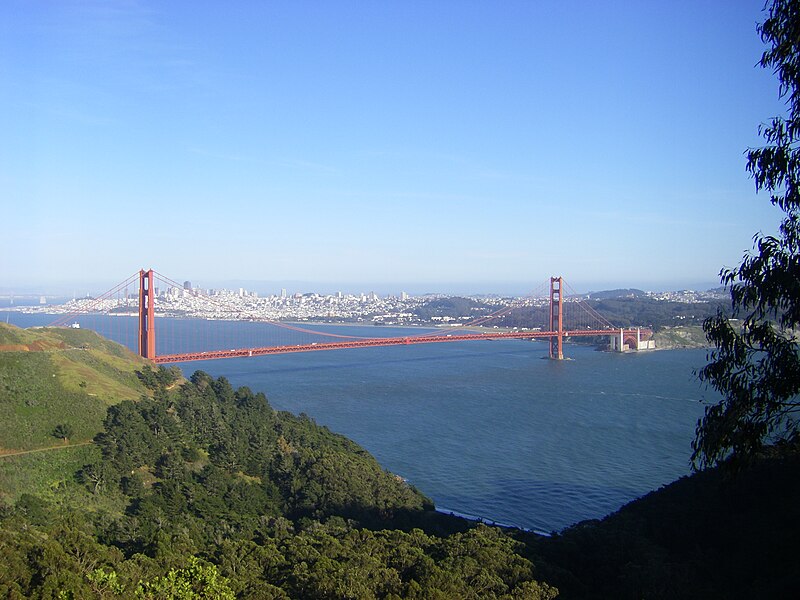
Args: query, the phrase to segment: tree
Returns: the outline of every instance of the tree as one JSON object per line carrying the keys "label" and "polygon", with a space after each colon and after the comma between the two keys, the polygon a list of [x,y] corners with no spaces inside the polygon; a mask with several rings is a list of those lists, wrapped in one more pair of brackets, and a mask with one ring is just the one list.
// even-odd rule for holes
{"label": "tree", "polygon": [[52,435],[57,438],[62,438],[65,443],[67,442],[69,438],[73,436],[74,431],[71,425],[64,423],[62,423],[55,426],[53,430]]}
{"label": "tree", "polygon": [[115,480],[115,474],[109,464],[101,460],[86,465],[76,473],[78,480],[91,488],[94,494],[98,494],[109,482]]}
{"label": "tree", "polygon": [[773,0],[767,11],[767,18],[757,29],[767,47],[759,63],[764,68],[771,68],[779,79],[779,96],[786,101],[787,115],[776,117],[758,129],[766,144],[748,152],[747,170],[755,181],[756,192],[769,192],[771,202],[785,213],[777,235],[755,234],[753,251],[745,254],[739,267],[720,271],[721,281],[730,289],[732,316],[742,320],[734,324],[721,312],[703,323],[707,337],[716,347],[698,376],[723,395],[721,402],[707,408],[697,427],[692,459],[696,468],[716,464],[729,456],[735,461],[754,457],[769,443],[798,442],[798,416],[800,409],[800,348],[798,344],[798,327],[800,323],[800,4],[793,0]]}
{"label": "tree", "polygon": [[159,577],[147,582],[140,582],[136,592],[136,598],[159,600],[200,600],[204,599],[225,600],[233,600],[235,596],[228,585],[227,579],[220,576],[215,566],[210,564],[205,564],[195,557],[190,555],[187,567],[180,569],[172,569],[165,577]]}

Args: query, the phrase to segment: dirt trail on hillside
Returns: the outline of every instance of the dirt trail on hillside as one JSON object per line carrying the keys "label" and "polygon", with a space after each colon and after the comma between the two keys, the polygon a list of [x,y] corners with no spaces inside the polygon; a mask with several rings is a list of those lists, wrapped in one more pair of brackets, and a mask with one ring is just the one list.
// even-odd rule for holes
{"label": "dirt trail on hillside", "polygon": [[39,452],[54,450],[73,448],[80,446],[83,446],[94,443],[90,440],[86,441],[63,445],[59,445],[34,449],[28,450],[16,450],[0,449],[0,458],[16,456]]}

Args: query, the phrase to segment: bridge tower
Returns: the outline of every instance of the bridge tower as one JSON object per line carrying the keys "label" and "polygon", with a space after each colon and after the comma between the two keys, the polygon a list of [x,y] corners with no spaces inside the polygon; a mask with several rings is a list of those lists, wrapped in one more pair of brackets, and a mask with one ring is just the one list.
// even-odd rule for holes
{"label": "bridge tower", "polygon": [[155,292],[154,283],[154,271],[151,269],[147,271],[140,269],[139,308],[138,347],[138,354],[145,358],[154,359],[156,355],[155,344],[154,294]]}
{"label": "bridge tower", "polygon": [[550,288],[550,332],[556,332],[556,335],[550,337],[550,358],[560,360],[564,359],[563,352],[563,322],[562,318],[563,310],[563,298],[562,293],[563,281],[563,277],[551,277]]}

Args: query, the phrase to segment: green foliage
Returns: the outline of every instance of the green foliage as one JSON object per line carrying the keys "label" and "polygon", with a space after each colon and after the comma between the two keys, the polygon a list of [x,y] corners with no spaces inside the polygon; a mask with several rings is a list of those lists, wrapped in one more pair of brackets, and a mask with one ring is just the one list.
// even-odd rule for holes
{"label": "green foliage", "polygon": [[611,322],[618,326],[624,327],[631,326],[648,326],[657,329],[678,325],[699,325],[708,317],[714,314],[723,302],[689,303],[673,301],[656,300],[651,298],[614,298],[595,301],[588,301],[591,307],[600,313]]}
{"label": "green foliage", "polygon": [[153,391],[164,391],[183,378],[182,374],[179,368],[175,366],[167,368],[160,364],[155,370],[148,364],[143,366],[142,369],[136,371],[137,376],[144,386]]}
{"label": "green foliage", "polygon": [[538,597],[524,594],[532,591],[531,563],[515,553],[519,545],[498,530],[483,526],[444,539],[428,536],[418,529],[409,532],[352,530],[333,521],[325,525],[315,523],[284,542],[282,567],[287,579],[284,586],[292,597],[348,598],[487,598]]}
{"label": "green foliage", "polygon": [[[584,301],[588,306],[602,314],[606,319],[619,327],[639,326],[652,328],[656,330],[667,327],[696,325],[700,326],[705,319],[715,314],[724,303],[720,301],[697,303],[658,300],[645,297],[621,297],[617,298],[594,298]],[[487,325],[497,325],[503,327],[547,327],[549,318],[549,305],[537,307],[525,307],[517,308],[507,315],[490,321]]]}
{"label": "green foliage", "polygon": [[[33,523],[17,516],[5,521],[0,529],[0,553],[5,559],[0,567],[0,590],[6,589],[8,597],[67,598],[87,598],[112,597],[98,595],[93,587],[98,581],[97,570],[101,565],[120,562],[123,558],[120,552],[97,541],[93,527],[74,512],[64,516],[51,508],[48,523]],[[101,587],[109,588],[114,579],[108,577]]]}
{"label": "green foliage", "polygon": [[0,459],[0,500],[4,499],[13,503],[24,493],[34,494],[48,500],[62,499],[60,500],[82,504],[87,502],[87,490],[76,482],[73,475],[84,465],[100,459],[100,452],[94,445],[69,446],[54,450],[16,456],[7,456]]}
{"label": "green foliage", "polygon": [[[134,375],[123,354],[110,360],[92,333],[64,331],[46,335],[46,345],[34,332],[14,331],[9,346],[26,348],[0,353],[0,390],[11,392],[0,398],[0,410],[11,416],[27,398],[33,411],[19,421],[40,435],[77,436],[96,431],[95,444],[7,457],[0,462],[0,597],[19,598],[400,598],[553,598],[557,591],[532,579],[532,564],[520,555],[521,547],[503,532],[482,526],[470,532],[467,525],[434,513],[431,502],[396,476],[384,471],[364,449],[306,417],[274,412],[264,395],[199,372],[186,383],[175,369],[153,369],[145,365]],[[128,386],[127,376],[135,378],[132,388],[153,393],[110,405],[101,425],[81,401],[92,401],[101,409],[108,398],[92,396],[106,380]],[[417,525],[435,530],[462,530],[452,537],[435,537],[413,527]],[[397,524],[409,531],[382,529]]]}
{"label": "green foliage", "polygon": [[[152,478],[148,493],[139,499],[137,510],[159,509],[169,515],[189,511],[200,517],[223,513],[237,519],[284,512],[294,517],[340,514],[355,518],[388,519],[398,510],[418,510],[430,505],[429,501],[397,478],[384,472],[375,460],[354,443],[315,424],[310,419],[273,411],[263,394],[255,394],[247,388],[233,389],[225,378],[215,380],[203,373],[196,373],[190,382],[180,387],[167,403],[143,398],[138,403],[124,402],[109,408],[104,431],[95,439],[106,460],[125,489],[141,490],[141,486],[132,485],[131,473],[148,473]],[[93,471],[88,469],[84,471],[90,480]]]}
{"label": "green foliage", "polygon": [[421,529],[434,516],[426,499],[380,467],[360,446],[315,424],[309,417],[273,411],[265,397],[198,371],[189,382],[164,391],[164,400],[146,399],[111,406],[96,445],[17,457],[0,462],[0,488],[6,489],[2,469],[8,460],[20,471],[40,460],[76,455],[50,467],[36,488],[41,494],[15,493],[15,506],[0,511],[0,598],[277,598],[439,598],[554,599],[562,589],[564,598],[787,597],[799,586],[792,550],[800,517],[800,458],[773,458],[727,483],[717,470],[707,470],[631,505],[600,523],[583,523],[549,539],[460,522],[461,532],[437,536]]}
{"label": "green foliage", "polygon": [[204,564],[195,557],[190,557],[187,566],[183,568],[170,570],[166,576],[157,578],[148,582],[141,582],[136,590],[136,597],[149,600],[233,600],[235,596],[229,587],[225,578],[220,577],[214,565]]}
{"label": "green foliage", "polygon": [[86,575],[94,592],[102,598],[120,597],[124,593],[124,588],[120,581],[116,571],[107,571],[102,568],[98,568]]}
{"label": "green foliage", "polygon": [[161,547],[153,559],[138,553],[126,557],[114,547],[97,542],[102,532],[73,514],[53,521],[51,506],[49,516],[35,523],[18,515],[0,521],[0,551],[6,560],[0,566],[0,590],[13,590],[21,597],[50,597],[59,592],[74,598],[332,598],[555,598],[558,590],[531,579],[532,564],[515,552],[522,546],[498,530],[482,526],[463,534],[441,539],[420,532],[358,530],[339,518],[325,523],[309,520],[302,529],[278,518],[264,528],[258,541],[235,535],[205,547],[206,559],[201,559],[184,536],[163,533]]}
{"label": "green foliage", "polygon": [[479,316],[488,312],[483,307],[482,303],[472,299],[460,297],[446,297],[433,299],[414,309],[414,313],[420,318],[424,320],[431,320],[432,317],[448,317],[452,318],[467,317],[474,317]]}
{"label": "green foliage", "polygon": [[[0,517],[0,548],[8,565],[0,568],[0,590],[12,597],[123,598],[298,598],[554,598],[557,590],[534,581],[532,564],[520,555],[521,546],[501,531],[482,526],[443,538],[415,530],[381,530],[395,522],[426,524],[432,514],[430,501],[391,474],[384,472],[371,456],[351,441],[315,424],[309,417],[274,412],[264,396],[245,388],[233,389],[227,380],[198,372],[185,384],[165,392],[165,400],[147,399],[110,406],[94,452],[102,455],[84,462],[64,488],[84,495],[84,503],[65,502],[54,493],[47,500],[29,494],[18,497],[15,509]],[[99,510],[104,498],[127,498],[125,510]],[[75,516],[75,505],[95,506],[86,519]],[[377,531],[359,528],[359,523],[375,527]]]}
{"label": "green foliage", "polygon": [[800,145],[800,26],[800,12],[795,1],[774,0],[769,7],[767,19],[758,28],[764,42],[769,45],[760,62],[761,67],[773,69],[778,77],[780,94],[787,101],[787,117],[778,117],[759,129],[767,145],[749,151],[747,169],[755,181],[756,190],[769,192],[772,203],[785,212],[778,236],[755,235],[755,252],[746,254],[738,267],[721,271],[722,282],[730,287],[732,315],[743,319],[742,328],[734,327],[722,312],[704,323],[708,338],[716,347],[707,366],[699,372],[700,378],[722,393],[723,402],[707,408],[704,418],[698,423],[693,460],[699,467],[716,464],[730,454],[738,461],[754,457],[768,442],[797,440],[800,403],[800,348],[796,331],[800,325]]}
{"label": "green foliage", "polygon": [[73,436],[74,432],[74,428],[69,424],[65,423],[61,423],[56,425],[52,433],[54,437],[63,439],[64,442],[67,442],[69,438]]}
{"label": "green foliage", "polygon": [[600,521],[589,521],[575,525],[550,538],[528,538],[529,557],[537,566],[537,577],[557,586],[562,598],[586,600],[612,598],[623,600],[688,598],[711,599],[793,598],[800,583],[800,571],[796,568],[795,549],[800,527],[800,455],[757,460],[742,469],[734,479],[726,469],[712,468],[681,479],[630,504]]}
{"label": "green foliage", "polygon": [[87,330],[51,329],[24,330],[0,323],[3,345],[0,349],[0,445],[5,449],[25,450],[53,445],[52,435],[56,425],[69,424],[73,429],[70,440],[89,440],[100,431],[107,406],[123,399],[135,399],[148,392],[133,373],[142,361],[123,348]]}
{"label": "green foliage", "polygon": [[93,494],[98,494],[108,486],[118,482],[118,477],[108,464],[99,460],[83,466],[76,474],[77,479],[91,490]]}
{"label": "green foliage", "polygon": [[105,403],[83,391],[71,391],[64,388],[56,374],[58,370],[46,352],[0,352],[0,439],[5,448],[26,449],[53,445],[52,435],[56,425],[71,423],[74,429],[73,435],[78,439],[89,439],[101,429],[106,407]]}

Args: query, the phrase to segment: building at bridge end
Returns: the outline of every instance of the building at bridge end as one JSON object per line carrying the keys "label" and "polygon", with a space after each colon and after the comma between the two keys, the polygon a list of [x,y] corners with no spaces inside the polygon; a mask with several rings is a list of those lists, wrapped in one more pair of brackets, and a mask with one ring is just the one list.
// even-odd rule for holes
{"label": "building at bridge end", "polygon": [[652,338],[652,331],[640,328],[633,329],[620,329],[618,333],[610,337],[610,351],[621,352],[651,350],[656,349],[655,342]]}

